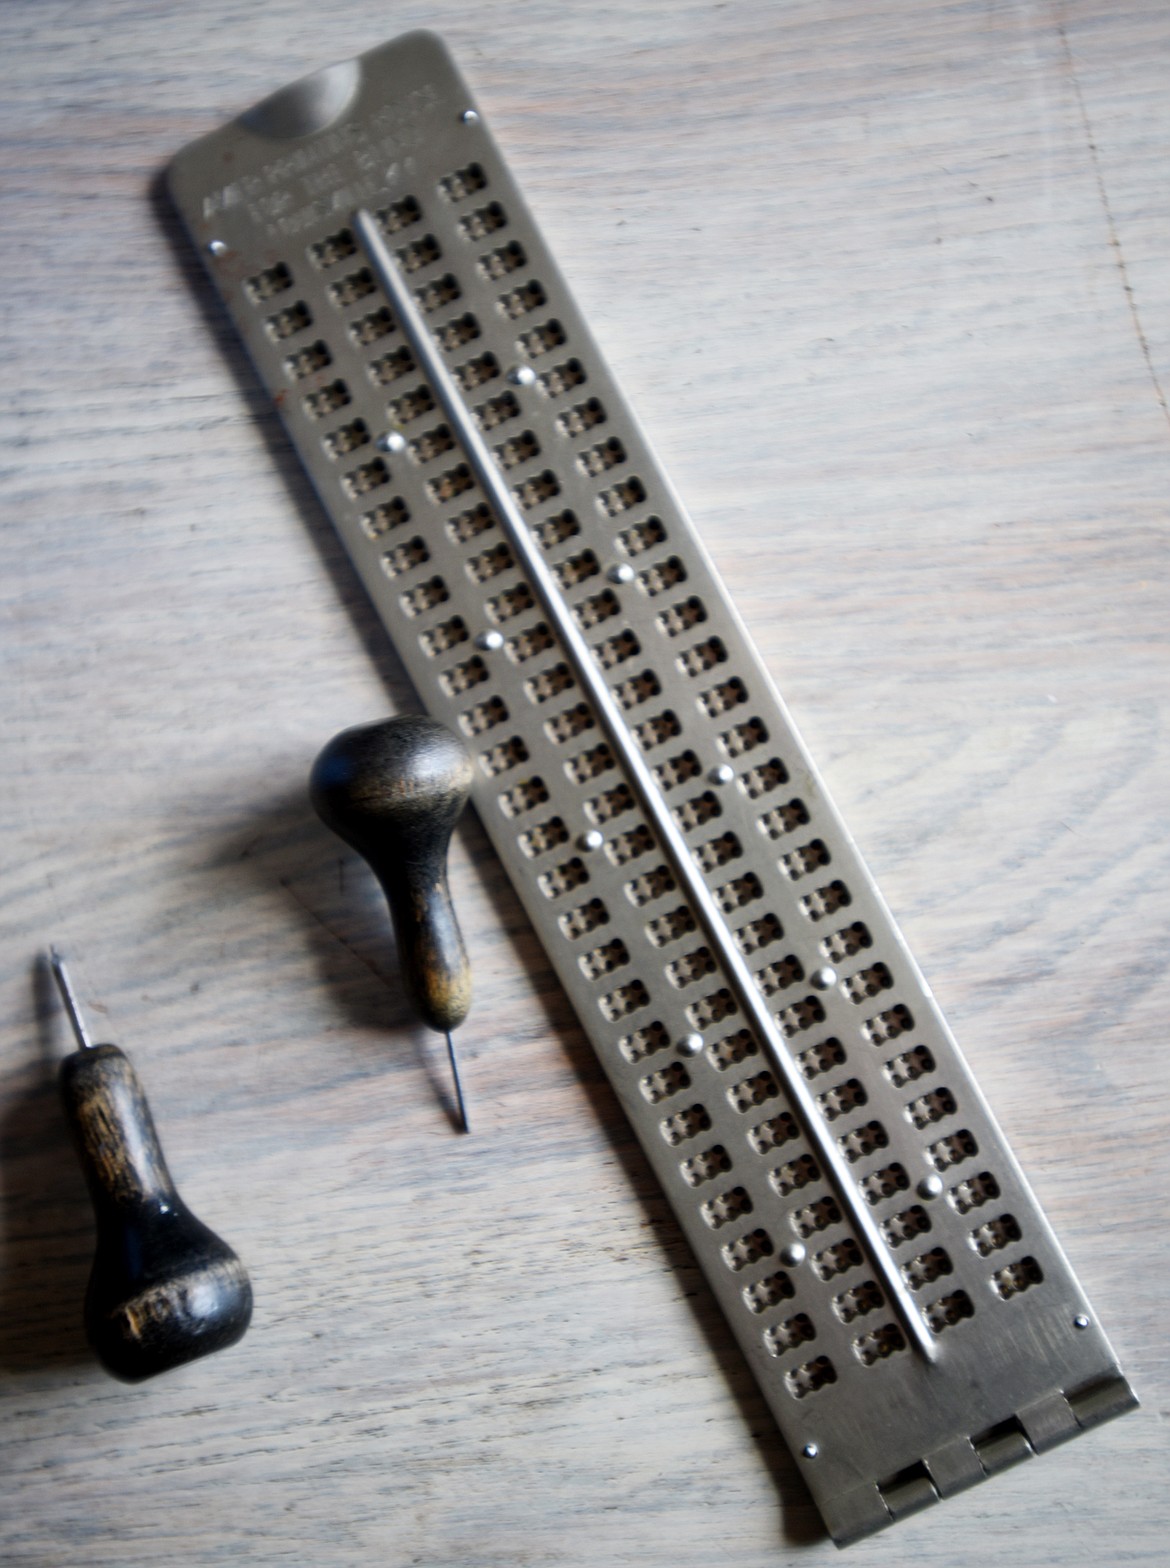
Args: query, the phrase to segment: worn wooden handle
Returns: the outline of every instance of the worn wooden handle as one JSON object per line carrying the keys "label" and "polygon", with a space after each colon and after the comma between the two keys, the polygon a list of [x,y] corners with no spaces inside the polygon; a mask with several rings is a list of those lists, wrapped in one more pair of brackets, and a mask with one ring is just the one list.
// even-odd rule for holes
{"label": "worn wooden handle", "polygon": [[186,1208],[171,1179],[142,1086],[127,1056],[115,1045],[102,1045],[72,1053],[61,1062],[61,1095],[94,1206],[98,1239],[85,1302],[85,1325],[92,1348],[109,1372],[126,1381],[138,1381],[235,1343],[246,1330],[253,1310],[250,1280],[235,1252]]}
{"label": "worn wooden handle", "polygon": [[321,819],[368,861],[385,891],[395,927],[403,979],[421,1016],[430,1027],[443,1033],[454,1028],[467,1016],[471,999],[470,969],[448,889],[446,862],[451,835],[468,799],[472,778],[472,762],[458,737],[436,721],[415,714],[343,731],[324,748],[311,771],[311,800]]}

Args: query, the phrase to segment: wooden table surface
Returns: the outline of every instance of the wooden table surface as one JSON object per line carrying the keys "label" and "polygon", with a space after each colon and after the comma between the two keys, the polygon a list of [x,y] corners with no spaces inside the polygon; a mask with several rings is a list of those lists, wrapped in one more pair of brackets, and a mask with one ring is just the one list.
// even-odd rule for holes
{"label": "wooden table surface", "polygon": [[[461,1139],[449,1120],[443,1045],[410,1022],[375,886],[312,816],[304,791],[311,758],[336,729],[415,705],[404,678],[160,194],[159,172],[177,149],[288,80],[419,24],[443,33],[463,65],[600,340],[691,511],[1143,1399],[1143,1409],[852,1550],[867,1563],[1163,1563],[1170,1505],[1166,1434],[1170,864],[1166,838],[1170,289],[1170,14],[1162,0],[766,0],[423,4],[41,2],[0,10],[3,318],[3,873],[0,929],[0,1560],[7,1564],[584,1565],[799,1564],[836,1555],[526,921],[473,820],[459,830],[452,863],[479,991],[461,1040],[477,1132]],[[52,1084],[68,1038],[37,957],[51,939],[66,947],[97,1032],[127,1048],[145,1080],[181,1191],[247,1260],[257,1292],[253,1328],[238,1348],[131,1390],[108,1379],[87,1353],[79,1321],[93,1227]]]}

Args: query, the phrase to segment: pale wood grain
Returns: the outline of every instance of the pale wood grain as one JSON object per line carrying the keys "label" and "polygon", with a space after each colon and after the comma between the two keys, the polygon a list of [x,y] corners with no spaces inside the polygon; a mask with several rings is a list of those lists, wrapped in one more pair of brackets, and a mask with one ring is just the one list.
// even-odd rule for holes
{"label": "pale wood grain", "polygon": [[[608,1089],[476,824],[461,829],[452,860],[479,992],[461,1039],[478,1132],[461,1141],[446,1116],[443,1046],[409,1022],[376,888],[312,817],[304,793],[309,762],[330,733],[414,701],[157,191],[158,172],[178,147],[289,79],[419,24],[444,33],[468,75],[598,335],[707,541],[1144,1400],[1144,1410],[858,1548],[868,1562],[1160,1562],[1168,1523],[1165,1353],[1168,858],[1166,830],[1167,496],[1170,491],[1167,13],[1158,0],[1027,3],[475,4],[189,6],[50,1],[0,12],[3,251],[3,900],[0,910],[1,1557],[12,1564],[573,1564],[788,1563],[834,1556]],[[258,1297],[253,1327],[239,1348],[132,1391],[95,1369],[79,1331],[92,1228],[50,1081],[66,1036],[33,959],[51,937],[67,945],[97,1025],[136,1060],[184,1196],[248,1261]]]}

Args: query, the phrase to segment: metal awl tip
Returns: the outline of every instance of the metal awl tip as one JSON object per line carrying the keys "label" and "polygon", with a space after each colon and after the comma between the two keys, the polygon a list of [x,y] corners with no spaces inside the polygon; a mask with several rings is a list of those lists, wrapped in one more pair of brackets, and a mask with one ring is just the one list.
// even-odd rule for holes
{"label": "metal awl tip", "polygon": [[470,1133],[470,1126],[461,1078],[458,1059],[452,1036],[450,1031],[446,1031],[446,1038],[455,1091],[458,1110],[463,1133]]}
{"label": "metal awl tip", "polygon": [[72,1028],[79,1045],[83,1049],[93,1049],[93,1042],[88,1033],[73,989],[63,957],[55,945],[50,945],[49,950],[50,965]]}

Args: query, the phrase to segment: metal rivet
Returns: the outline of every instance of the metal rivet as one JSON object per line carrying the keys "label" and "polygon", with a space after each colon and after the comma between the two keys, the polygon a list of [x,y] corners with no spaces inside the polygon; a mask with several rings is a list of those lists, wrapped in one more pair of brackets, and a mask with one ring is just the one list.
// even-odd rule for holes
{"label": "metal rivet", "polygon": [[917,1187],[918,1195],[924,1199],[934,1199],[940,1197],[944,1189],[944,1184],[941,1178],[936,1174],[929,1174],[921,1179]]}
{"label": "metal rivet", "polygon": [[682,1037],[677,1043],[677,1049],[680,1055],[691,1057],[699,1055],[704,1047],[704,1039],[701,1033],[693,1032]]}
{"label": "metal rivet", "polygon": [[507,374],[508,381],[515,385],[522,386],[533,386],[537,379],[535,370],[530,365],[520,365],[512,368]]}
{"label": "metal rivet", "polygon": [[725,785],[732,783],[735,776],[734,770],[728,763],[722,763],[711,768],[708,775],[709,781],[716,784]]}
{"label": "metal rivet", "polygon": [[214,239],[208,243],[207,249],[212,256],[220,259],[228,253],[228,247],[225,242],[219,239]]}
{"label": "metal rivet", "polygon": [[1087,1329],[1090,1325],[1090,1318],[1084,1314],[1077,1314],[1073,1320],[1074,1326],[1079,1330]]}
{"label": "metal rivet", "polygon": [[779,1253],[780,1262],[788,1267],[797,1267],[805,1260],[807,1253],[805,1246],[799,1242],[793,1242],[782,1248]]}
{"label": "metal rivet", "polygon": [[831,966],[824,966],[814,971],[810,977],[811,985],[820,990],[826,990],[833,986],[837,979],[837,973]]}
{"label": "metal rivet", "polygon": [[604,841],[604,836],[598,829],[591,829],[581,835],[578,842],[580,848],[587,851],[596,851],[602,848]]}
{"label": "metal rivet", "polygon": [[376,444],[379,450],[388,453],[401,453],[406,450],[407,442],[405,436],[396,430],[381,434],[377,439]]}
{"label": "metal rivet", "polygon": [[464,110],[460,117],[463,124],[473,124],[478,122],[479,118],[478,112],[473,109],[469,108]]}
{"label": "metal rivet", "polygon": [[487,630],[478,634],[475,639],[475,646],[482,651],[494,652],[502,648],[504,644],[504,635],[497,630]]}
{"label": "metal rivet", "polygon": [[615,584],[630,584],[634,579],[635,574],[633,567],[627,563],[619,563],[610,567],[607,573],[608,580]]}
{"label": "metal rivet", "polygon": [[802,1447],[802,1455],[807,1459],[812,1460],[817,1458],[820,1452],[819,1447],[815,1442],[809,1442]]}

